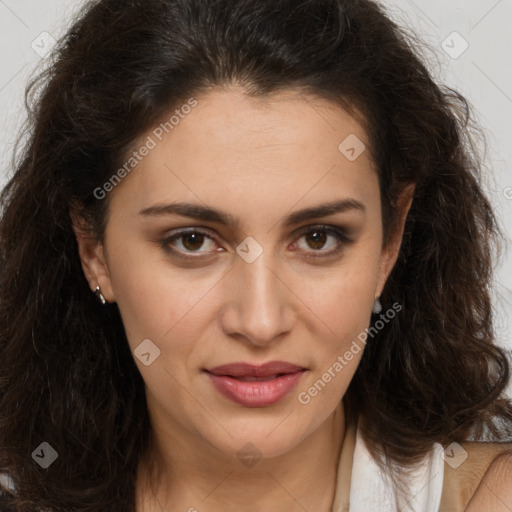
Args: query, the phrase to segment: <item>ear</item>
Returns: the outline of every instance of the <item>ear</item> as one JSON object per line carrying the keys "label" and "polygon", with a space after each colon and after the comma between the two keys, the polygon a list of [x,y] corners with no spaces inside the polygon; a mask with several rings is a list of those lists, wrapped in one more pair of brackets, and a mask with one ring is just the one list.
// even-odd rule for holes
{"label": "ear", "polygon": [[380,296],[384,288],[386,282],[395,264],[399,254],[401,245],[406,218],[412,204],[415,187],[413,183],[404,187],[404,188],[397,201],[397,213],[398,217],[388,245],[382,252],[376,296]]}
{"label": "ear", "polygon": [[99,286],[102,294],[107,302],[116,302],[112,288],[110,275],[106,255],[103,244],[94,236],[90,227],[82,216],[70,211],[73,230],[77,240],[79,256],[84,274],[89,284],[91,291],[94,291],[97,286]]}

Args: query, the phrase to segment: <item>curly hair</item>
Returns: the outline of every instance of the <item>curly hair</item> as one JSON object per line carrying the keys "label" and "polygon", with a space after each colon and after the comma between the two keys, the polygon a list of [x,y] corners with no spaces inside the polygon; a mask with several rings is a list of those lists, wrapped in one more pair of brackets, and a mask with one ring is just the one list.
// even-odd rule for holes
{"label": "curly hair", "polygon": [[[512,405],[505,395],[510,369],[506,353],[496,345],[490,294],[494,252],[502,233],[482,186],[483,165],[474,148],[471,108],[456,90],[436,84],[415,48],[415,39],[390,19],[382,7],[372,0],[104,0],[86,2],[52,53],[45,70],[30,81],[25,92],[28,114],[25,143],[14,163],[14,171],[0,197],[0,469],[10,475],[16,491],[4,491],[2,510],[135,511],[134,488],[138,464],[148,447],[151,434],[143,381],[132,356],[116,303],[99,306],[83,274],[70,215],[76,211],[97,240],[103,240],[110,197],[100,200],[93,194],[123,162],[138,138],[185,98],[234,83],[241,84],[250,97],[263,97],[292,88],[336,103],[349,112],[361,113],[378,173],[381,198],[384,247],[388,243],[397,219],[397,198],[407,184],[417,184],[398,259],[380,298],[384,308],[397,301],[404,307],[368,344],[345,398],[350,415],[360,417],[362,432],[374,458],[390,469],[407,466],[421,459],[434,444],[479,438],[485,431],[497,441],[512,435]],[[30,456],[43,441],[56,449],[59,461],[43,471]]]}

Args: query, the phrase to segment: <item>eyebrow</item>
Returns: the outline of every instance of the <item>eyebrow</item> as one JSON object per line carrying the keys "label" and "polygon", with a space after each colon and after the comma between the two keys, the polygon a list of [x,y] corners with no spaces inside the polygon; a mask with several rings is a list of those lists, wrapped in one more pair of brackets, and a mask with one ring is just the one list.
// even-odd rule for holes
{"label": "eyebrow", "polygon": [[[151,216],[155,216],[178,215],[192,218],[203,221],[216,222],[228,226],[239,226],[239,219],[226,212],[198,204],[190,203],[178,202],[169,204],[157,204],[141,210],[138,215]],[[284,220],[284,225],[288,226],[313,219],[351,211],[359,212],[364,215],[366,214],[366,206],[361,202],[352,198],[343,199],[310,207],[296,211],[288,215]]]}

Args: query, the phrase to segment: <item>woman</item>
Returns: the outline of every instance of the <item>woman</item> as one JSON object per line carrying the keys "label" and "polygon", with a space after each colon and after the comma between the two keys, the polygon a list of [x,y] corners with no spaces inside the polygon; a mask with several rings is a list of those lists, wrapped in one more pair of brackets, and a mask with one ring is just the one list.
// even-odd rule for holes
{"label": "woman", "polygon": [[489,287],[494,243],[500,233],[491,207],[481,188],[480,160],[472,151],[468,107],[461,95],[434,83],[406,37],[374,1],[312,0],[108,0],[88,3],[56,49],[51,67],[29,86],[29,92],[42,88],[33,108],[30,139],[2,196],[0,316],[1,366],[1,466],[11,485],[4,483],[3,510],[153,511],[310,510],[496,510],[507,500],[512,428],[512,406],[503,393],[509,379],[509,360],[494,343]]}

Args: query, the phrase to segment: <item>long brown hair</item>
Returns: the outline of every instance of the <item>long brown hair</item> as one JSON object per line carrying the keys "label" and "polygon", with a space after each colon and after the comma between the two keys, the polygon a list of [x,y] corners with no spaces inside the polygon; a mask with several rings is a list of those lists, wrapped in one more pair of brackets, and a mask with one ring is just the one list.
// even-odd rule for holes
{"label": "long brown hair", "polygon": [[[133,143],[165,114],[191,96],[230,83],[242,84],[250,96],[263,97],[287,89],[301,90],[363,113],[380,184],[385,245],[396,221],[396,198],[406,183],[416,183],[414,198],[407,220],[399,258],[380,298],[384,309],[398,301],[404,308],[369,342],[345,397],[351,414],[360,418],[365,439],[375,457],[406,466],[422,458],[436,441],[443,444],[490,434],[495,440],[509,438],[512,431],[512,406],[503,393],[509,378],[509,360],[495,342],[490,291],[494,252],[502,232],[482,188],[482,163],[472,145],[471,113],[467,101],[455,90],[436,84],[414,49],[414,40],[389,19],[381,7],[371,0],[103,0],[87,2],[53,52],[48,67],[27,86],[28,120],[27,141],[18,155],[13,174],[1,195],[0,256],[0,469],[10,475],[17,492],[5,492],[3,510],[134,511],[134,486],[138,464],[151,436],[143,382],[131,354],[116,303],[101,307],[83,275],[69,213],[78,212],[90,227],[91,235],[103,240],[110,196],[99,200],[94,194],[122,164]],[[32,452],[46,441],[59,456],[46,470],[36,463]]]}

